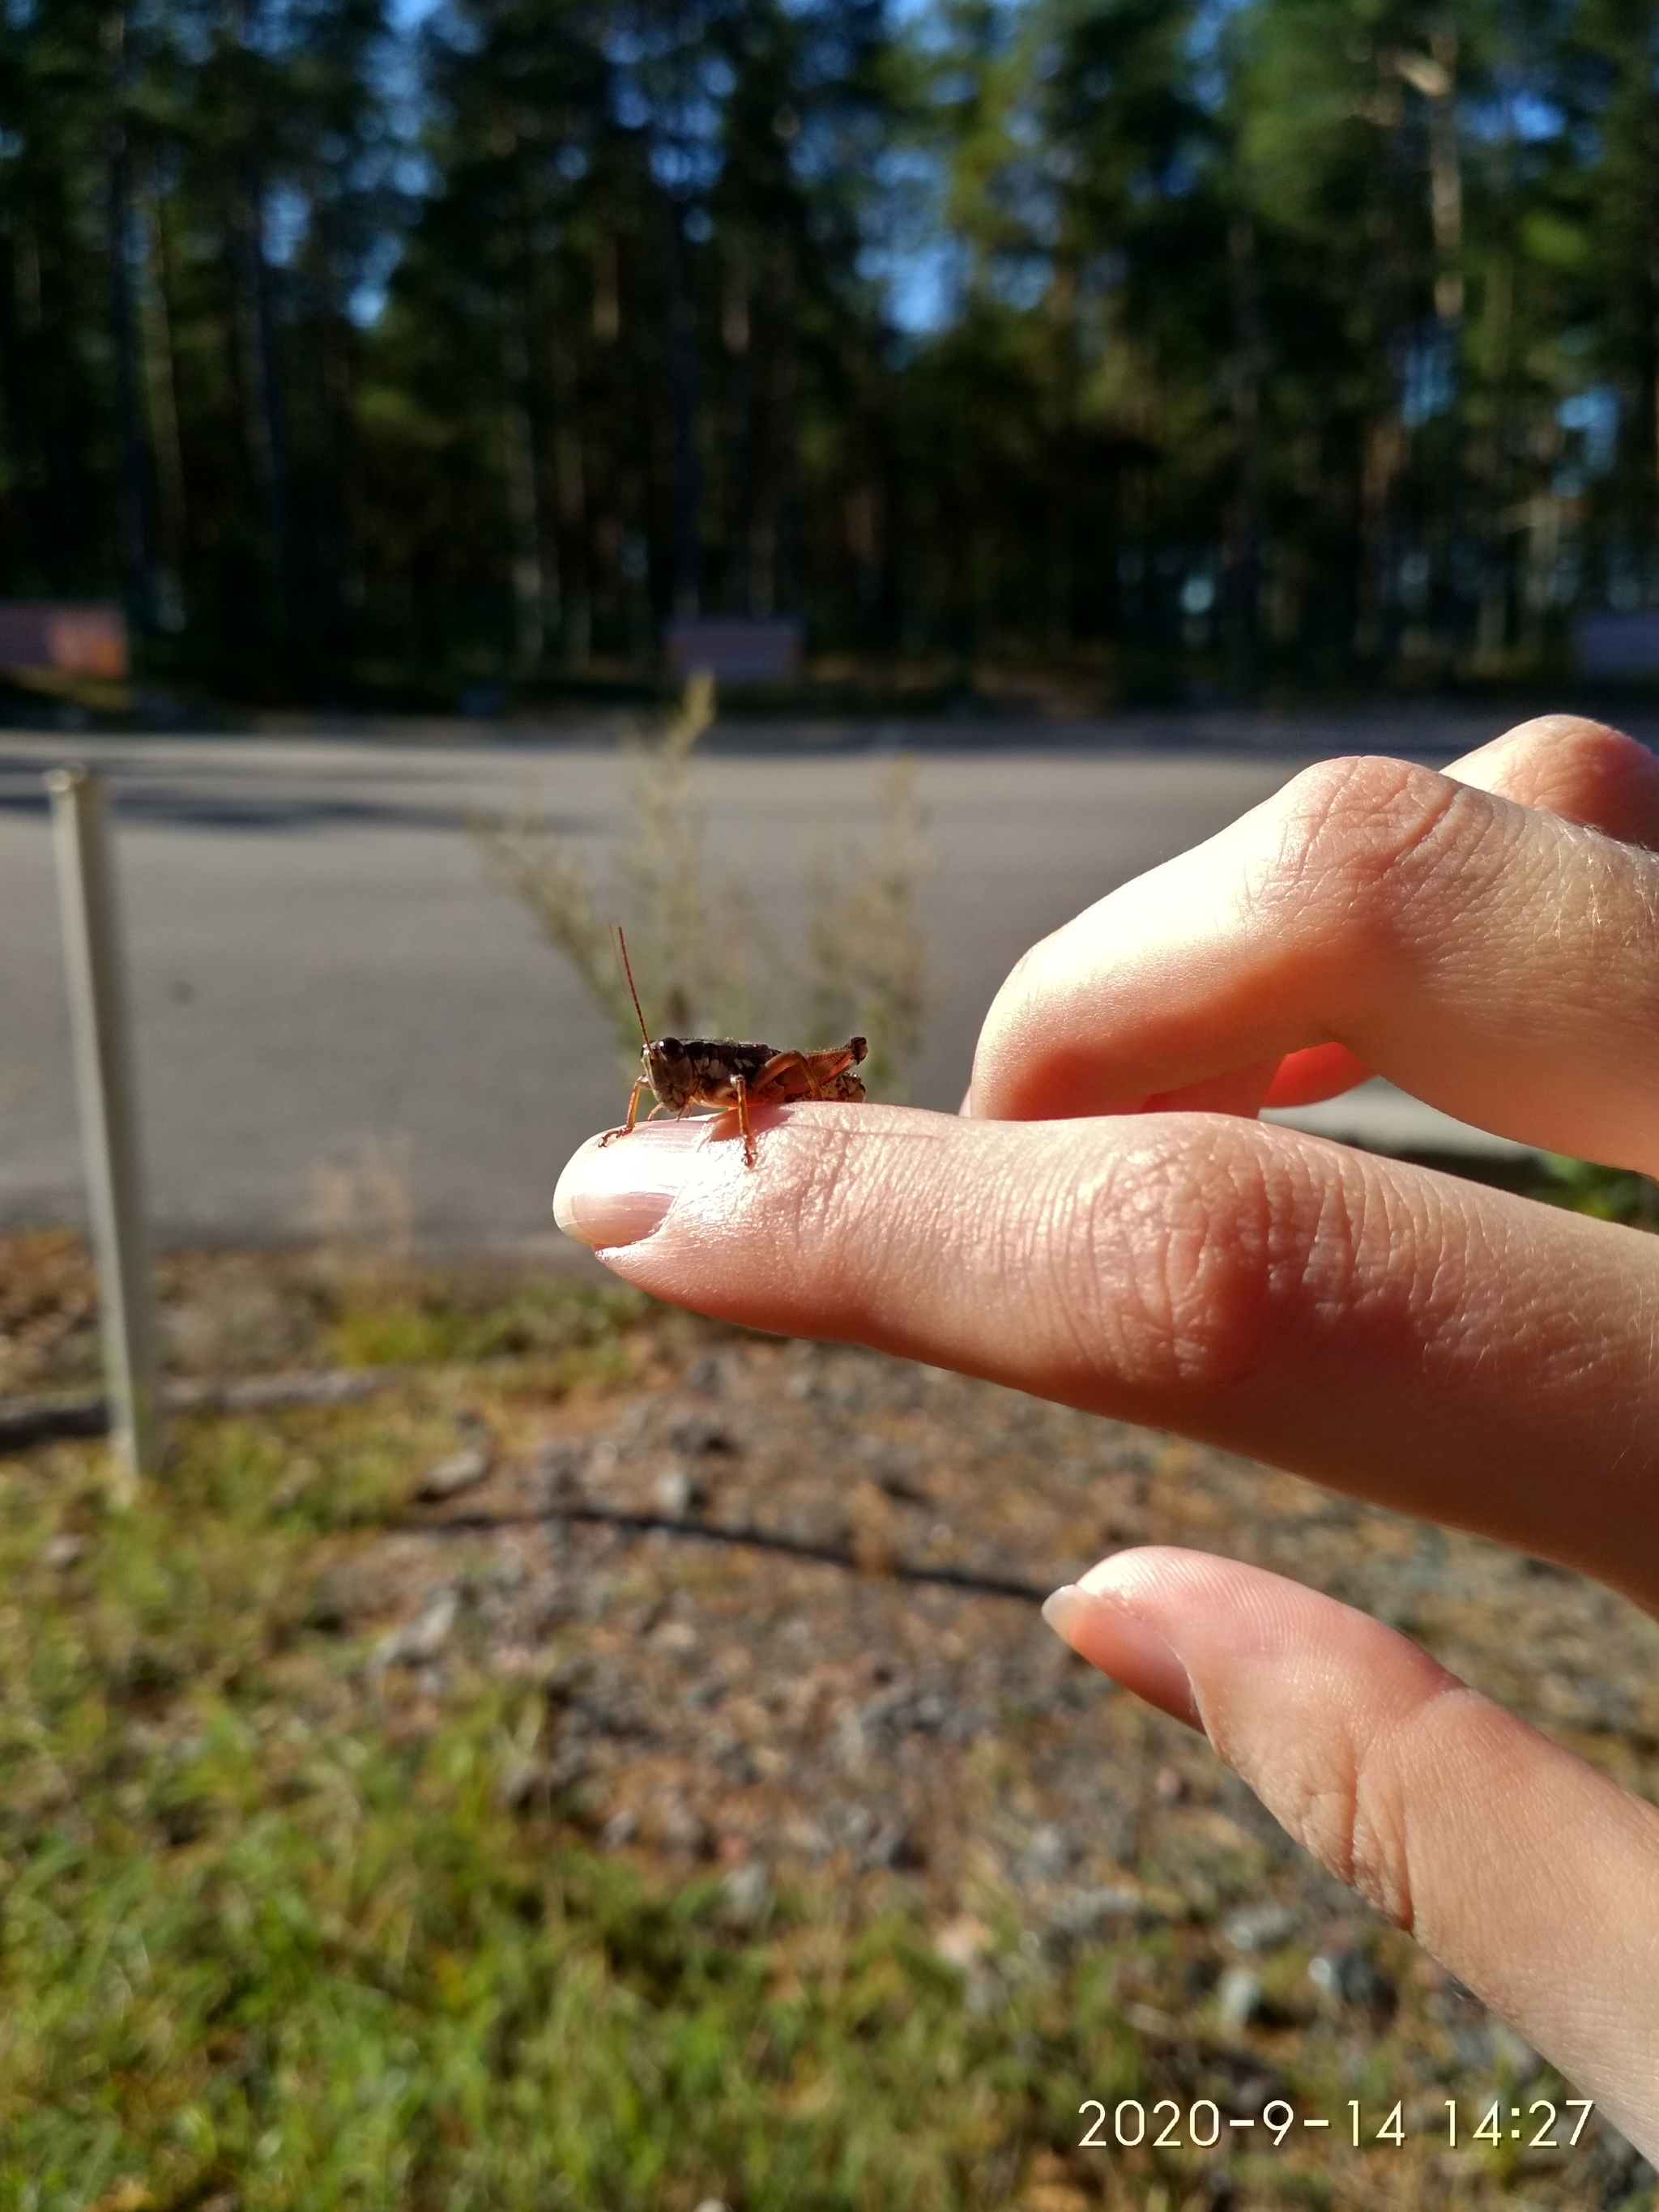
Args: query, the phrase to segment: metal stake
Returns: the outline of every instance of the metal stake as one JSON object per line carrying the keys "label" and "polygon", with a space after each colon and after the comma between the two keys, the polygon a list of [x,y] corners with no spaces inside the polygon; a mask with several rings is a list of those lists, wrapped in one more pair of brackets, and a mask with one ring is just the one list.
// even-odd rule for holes
{"label": "metal stake", "polygon": [[44,779],[51,793],[85,1174],[100,1308],[100,1327],[112,1446],[133,1479],[153,1469],[160,1461],[161,1440],[152,1279],[137,1136],[137,1105],[128,1036],[105,787],[100,779],[77,767],[51,771]]}

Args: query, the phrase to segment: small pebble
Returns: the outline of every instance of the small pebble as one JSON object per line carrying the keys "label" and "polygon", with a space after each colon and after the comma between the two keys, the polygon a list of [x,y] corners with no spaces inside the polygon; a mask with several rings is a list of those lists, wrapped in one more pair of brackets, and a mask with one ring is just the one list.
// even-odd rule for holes
{"label": "small pebble", "polygon": [[1262,1986],[1255,1973],[1243,1966],[1235,1966],[1224,1971],[1217,1989],[1217,2008],[1223,2023],[1234,2029],[1242,2029],[1255,2018],[1261,2007]]}
{"label": "small pebble", "polygon": [[691,1455],[713,1453],[727,1455],[736,1449],[732,1438],[719,1423],[703,1417],[692,1417],[678,1422],[671,1431],[670,1441],[677,1449]]}
{"label": "small pebble", "polygon": [[377,1646],[373,1662],[377,1670],[398,1665],[418,1666],[438,1657],[448,1640],[459,1613],[459,1595],[452,1586],[445,1585],[432,1592],[420,1613],[413,1620],[392,1631]]}
{"label": "small pebble", "polygon": [[653,1495],[658,1511],[671,1518],[683,1518],[703,1504],[705,1492],[684,1468],[677,1464],[666,1468],[658,1477],[653,1486]]}
{"label": "small pebble", "polygon": [[435,1502],[448,1499],[484,1481],[491,1468],[491,1455],[486,1448],[476,1446],[464,1449],[439,1462],[426,1473],[415,1493],[421,1501]]}
{"label": "small pebble", "polygon": [[1289,1907],[1270,1901],[1241,1909],[1228,1917],[1222,1924],[1222,1934],[1234,1948],[1249,1954],[1275,1950],[1289,1941],[1297,1930],[1297,1917]]}
{"label": "small pebble", "polygon": [[1074,1856],[1071,1843],[1061,1829],[1048,1824],[1036,1830],[1018,1863],[1018,1872],[1024,1881],[1055,1881],[1066,1872]]}
{"label": "small pebble", "polygon": [[1050,1915],[1050,1927],[1056,1935],[1078,1938],[1091,1936],[1107,1922],[1115,1919],[1136,1919],[1141,1915],[1145,1902],[1140,1890],[1125,1886],[1079,1890],[1060,1899]]}
{"label": "small pebble", "polygon": [[771,1899],[771,1886],[769,1872],[763,1861],[750,1858],[732,1868],[722,1881],[722,1898],[730,1917],[748,1925],[762,1919]]}
{"label": "small pebble", "polygon": [[536,1458],[535,1471],[544,1500],[550,1507],[578,1497],[583,1486],[582,1478],[592,1455],[588,1445],[579,1440],[559,1438],[544,1444]]}
{"label": "small pebble", "polygon": [[1321,1953],[1310,1960],[1307,1969],[1309,1980],[1324,1995],[1340,2003],[1375,2010],[1390,2010],[1395,1996],[1390,1983],[1364,1954],[1349,1948],[1337,1951]]}
{"label": "small pebble", "polygon": [[964,1915],[939,1928],[933,1936],[933,1947],[938,1954],[949,1964],[966,1974],[975,1968],[993,1942],[992,1932],[984,1922],[971,1915]]}

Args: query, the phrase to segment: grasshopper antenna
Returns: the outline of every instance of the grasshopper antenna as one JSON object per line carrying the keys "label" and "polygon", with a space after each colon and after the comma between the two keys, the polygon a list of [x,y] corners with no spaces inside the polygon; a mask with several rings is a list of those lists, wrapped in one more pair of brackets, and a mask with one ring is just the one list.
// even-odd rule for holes
{"label": "grasshopper antenna", "polygon": [[614,941],[639,1024],[643,1042],[648,1046],[650,1041],[632,973],[626,946],[625,936],[621,925],[614,925]]}

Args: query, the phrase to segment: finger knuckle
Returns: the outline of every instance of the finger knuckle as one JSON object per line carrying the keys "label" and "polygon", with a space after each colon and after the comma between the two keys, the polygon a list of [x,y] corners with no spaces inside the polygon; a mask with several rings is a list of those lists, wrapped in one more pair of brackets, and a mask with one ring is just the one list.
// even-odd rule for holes
{"label": "finger knuckle", "polygon": [[1188,1401],[1235,1390],[1273,1358],[1315,1285],[1350,1272],[1355,1231],[1340,1195],[1321,1190],[1266,1131],[1214,1117],[1181,1116],[1125,1152],[1079,1200],[1087,1208],[1088,1298],[1067,1300],[1066,1320],[1082,1348],[1144,1390],[1179,1393]]}
{"label": "finger knuckle", "polygon": [[1473,1699],[1473,1693],[1451,1677],[1443,1676],[1388,1728],[1350,1728],[1330,1747],[1298,1798],[1281,1809],[1286,1826],[1321,1862],[1381,1913],[1410,1933],[1425,1908],[1414,1808],[1421,1795],[1425,1775],[1437,1765],[1431,1741],[1441,1734],[1438,1719]]}
{"label": "finger knuckle", "polygon": [[1593,718],[1566,713],[1555,713],[1533,718],[1508,733],[1507,744],[1524,743],[1530,752],[1540,756],[1547,767],[1588,770],[1593,773],[1632,766],[1652,767],[1652,756],[1646,747],[1611,725]]}
{"label": "finger knuckle", "polygon": [[1486,823],[1477,799],[1443,776],[1412,763],[1380,757],[1362,756],[1320,763],[1299,774],[1280,792],[1250,890],[1257,906],[1302,932],[1312,926],[1325,944],[1340,941],[1348,955],[1374,956],[1396,941],[1407,911],[1426,882],[1461,874]]}
{"label": "finger knuckle", "polygon": [[1376,1763],[1350,1739],[1346,1762],[1327,1759],[1316,1781],[1300,1799],[1280,1808],[1285,1826],[1328,1870],[1398,1926],[1410,1930],[1415,1916],[1407,1823],[1398,1776],[1391,1766],[1379,1778]]}

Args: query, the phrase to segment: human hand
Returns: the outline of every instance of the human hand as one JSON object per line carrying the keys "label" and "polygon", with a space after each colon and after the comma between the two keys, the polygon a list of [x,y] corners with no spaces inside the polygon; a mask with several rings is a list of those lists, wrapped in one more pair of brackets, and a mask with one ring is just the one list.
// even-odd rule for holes
{"label": "human hand", "polygon": [[[561,1223],[643,1289],[785,1334],[853,1339],[1121,1418],[1180,1430],[1395,1507],[1478,1530],[1591,1573],[1658,1612],[1659,1241],[1247,1119],[1267,1099],[1322,1095],[1375,1068],[1431,1103],[1524,1142],[1659,1172],[1659,769],[1643,749],[1595,725],[1549,717],[1480,750],[1443,775],[1382,759],[1322,764],[1205,845],[1114,893],[1030,953],[999,994],[981,1033],[966,1118],[824,1104],[764,1115],[759,1172],[697,1124],[666,1125],[570,1163],[555,1202]],[[1115,1555],[1049,1602],[1050,1618],[1085,1658],[1207,1735],[1294,1835],[1509,2018],[1651,2157],[1659,2140],[1659,1814],[1454,1679],[1407,1639],[1335,1601],[1238,1563],[1154,1547]]]}

